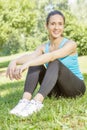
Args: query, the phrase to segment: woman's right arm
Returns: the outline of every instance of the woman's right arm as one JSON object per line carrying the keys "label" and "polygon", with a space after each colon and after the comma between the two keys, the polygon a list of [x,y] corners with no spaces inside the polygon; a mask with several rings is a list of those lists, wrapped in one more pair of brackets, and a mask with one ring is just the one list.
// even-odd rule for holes
{"label": "woman's right arm", "polygon": [[[44,45],[39,46],[34,52],[33,52],[29,54],[26,54],[15,59],[10,62],[7,69],[6,74],[6,76],[10,78],[11,80],[15,78],[16,80],[14,73],[18,67],[17,65],[21,65],[25,63],[26,63],[26,62],[38,57],[38,56],[42,55],[44,47]],[[20,76],[20,78],[21,78],[21,77]]]}

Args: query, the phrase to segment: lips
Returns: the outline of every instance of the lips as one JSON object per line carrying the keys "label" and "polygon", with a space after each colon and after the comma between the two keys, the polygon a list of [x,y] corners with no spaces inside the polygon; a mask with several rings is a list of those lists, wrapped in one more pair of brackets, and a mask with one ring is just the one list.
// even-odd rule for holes
{"label": "lips", "polygon": [[57,32],[52,32],[55,34],[60,34]]}
{"label": "lips", "polygon": [[54,35],[59,35],[61,33],[57,32],[53,32]]}
{"label": "lips", "polygon": [[54,34],[59,34],[61,32],[59,31],[53,31]]}

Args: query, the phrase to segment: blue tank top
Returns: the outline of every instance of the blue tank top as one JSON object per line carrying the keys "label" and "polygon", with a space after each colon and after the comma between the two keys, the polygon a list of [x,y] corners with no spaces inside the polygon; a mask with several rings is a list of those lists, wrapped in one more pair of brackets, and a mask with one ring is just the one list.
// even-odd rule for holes
{"label": "blue tank top", "polygon": [[[82,80],[84,79],[82,73],[80,71],[78,61],[78,54],[74,54],[76,55],[69,55],[62,58],[59,58],[60,61],[69,69],[79,78]],[[68,40],[67,38],[64,38],[61,43],[60,42],[59,48],[62,48],[64,45]],[[49,41],[46,45],[45,49],[45,53],[48,53],[49,51],[49,47],[50,43]],[[48,67],[48,63],[46,63],[45,66]]]}

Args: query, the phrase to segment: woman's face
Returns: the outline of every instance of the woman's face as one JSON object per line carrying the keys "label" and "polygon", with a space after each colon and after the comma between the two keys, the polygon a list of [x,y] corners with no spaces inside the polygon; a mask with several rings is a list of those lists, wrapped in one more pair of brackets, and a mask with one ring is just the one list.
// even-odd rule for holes
{"label": "woman's face", "polygon": [[63,32],[64,28],[64,21],[62,16],[57,14],[52,16],[51,16],[49,20],[49,22],[47,26],[48,31],[50,36],[51,37],[55,39],[61,36]]}

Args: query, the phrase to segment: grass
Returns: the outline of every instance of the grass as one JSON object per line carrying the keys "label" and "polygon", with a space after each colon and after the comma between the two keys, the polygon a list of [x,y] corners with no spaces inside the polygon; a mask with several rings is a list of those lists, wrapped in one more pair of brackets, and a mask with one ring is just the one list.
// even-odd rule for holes
{"label": "grass", "polygon": [[[23,78],[19,81],[11,81],[7,78],[5,76],[5,71],[8,65],[9,61],[17,56],[20,56],[18,55],[20,54],[6,57],[0,57],[0,130],[86,130],[87,128],[87,91],[84,96],[80,97],[77,97],[77,99],[70,99],[60,98],[57,100],[56,98],[52,97],[52,99],[46,98],[44,101],[44,106],[45,106],[40,112],[36,113],[31,116],[27,118],[22,118],[14,116],[9,114],[9,111],[17,104],[23,93],[23,89],[26,72],[23,74]],[[79,57],[79,59],[80,67],[83,73],[86,85],[87,87],[87,63],[85,62],[87,58],[87,56],[83,56],[85,57]]]}

